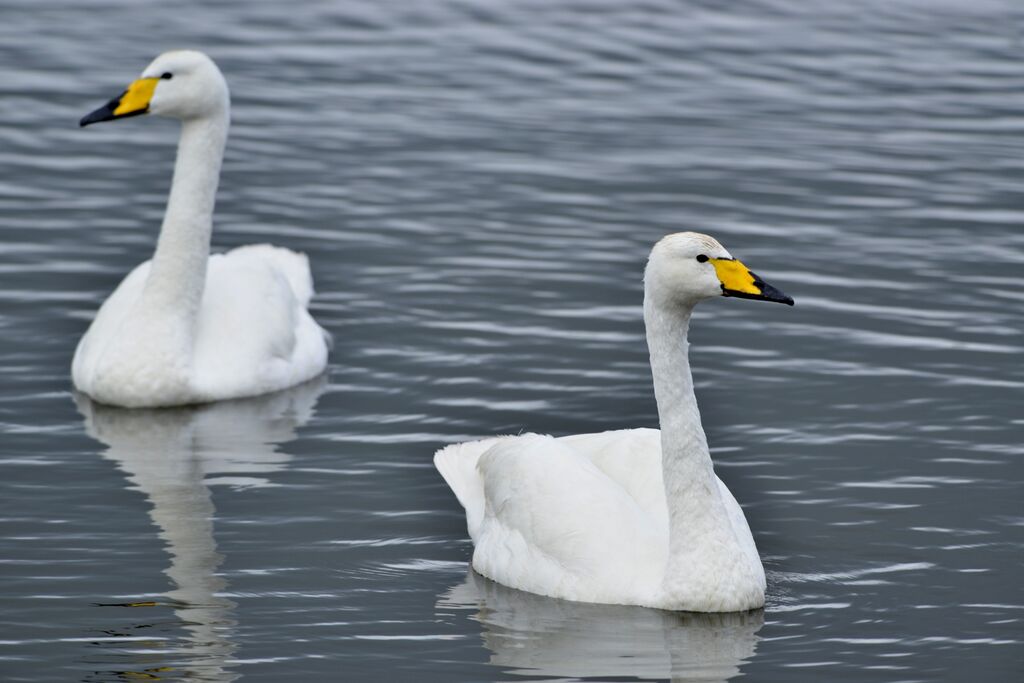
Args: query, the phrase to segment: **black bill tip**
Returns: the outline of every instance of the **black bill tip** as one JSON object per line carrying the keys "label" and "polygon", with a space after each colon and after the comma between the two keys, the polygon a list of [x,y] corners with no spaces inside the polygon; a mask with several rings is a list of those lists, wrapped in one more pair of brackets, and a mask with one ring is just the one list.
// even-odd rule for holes
{"label": "black bill tip", "polygon": [[769,284],[763,282],[762,287],[762,298],[767,301],[776,302],[791,306],[795,303],[792,297],[788,296],[780,290]]}
{"label": "black bill tip", "polygon": [[795,303],[792,297],[787,295],[779,289],[768,283],[754,273],[751,273],[754,279],[754,286],[762,291],[759,293],[741,292],[736,290],[728,289],[723,286],[723,295],[739,298],[780,303],[791,306]]}
{"label": "black bill tip", "polygon": [[114,112],[120,102],[120,98],[116,98],[99,108],[91,112],[80,119],[80,127],[84,127],[94,123],[111,120],[115,118]]}
{"label": "black bill tip", "polygon": [[116,109],[119,107],[122,99],[126,93],[122,93],[122,95],[111,100],[99,108],[81,118],[79,124],[81,128],[95,123],[117,119],[126,118],[143,114],[148,113],[148,107],[132,112],[119,114],[115,114]]}

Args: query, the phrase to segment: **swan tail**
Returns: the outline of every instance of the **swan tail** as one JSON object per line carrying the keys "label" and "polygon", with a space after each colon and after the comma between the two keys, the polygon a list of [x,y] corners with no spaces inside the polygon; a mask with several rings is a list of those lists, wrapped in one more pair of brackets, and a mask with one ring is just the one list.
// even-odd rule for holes
{"label": "swan tail", "polygon": [[483,479],[477,467],[480,456],[501,439],[493,438],[484,440],[450,445],[437,451],[434,456],[434,465],[451,489],[466,512],[468,530],[472,540],[476,541],[478,531],[483,520],[485,505]]}

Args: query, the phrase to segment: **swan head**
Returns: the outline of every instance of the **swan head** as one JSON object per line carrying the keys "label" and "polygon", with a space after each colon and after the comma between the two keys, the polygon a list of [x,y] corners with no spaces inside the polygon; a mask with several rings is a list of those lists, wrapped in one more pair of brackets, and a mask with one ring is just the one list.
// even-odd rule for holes
{"label": "swan head", "polygon": [[229,106],[229,96],[226,81],[213,60],[201,52],[189,50],[177,50],[164,53],[157,57],[123,93],[81,119],[80,125],[84,127],[93,123],[141,115],[150,113],[185,120],[197,119],[226,114]]}
{"label": "swan head", "polygon": [[765,281],[732,256],[718,241],[708,235],[692,232],[670,234],[662,239],[652,249],[645,272],[645,292],[653,301],[659,304],[692,307],[701,300],[721,296],[745,298],[793,305],[793,299]]}

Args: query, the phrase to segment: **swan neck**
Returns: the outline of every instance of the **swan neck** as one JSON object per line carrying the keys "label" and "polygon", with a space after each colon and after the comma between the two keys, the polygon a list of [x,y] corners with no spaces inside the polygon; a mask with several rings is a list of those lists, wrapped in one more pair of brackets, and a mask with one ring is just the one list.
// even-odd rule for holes
{"label": "swan neck", "polygon": [[228,114],[226,109],[213,115],[183,121],[172,184],[165,214],[144,295],[149,308],[181,314],[190,319],[197,314],[202,296],[209,253],[213,211],[228,128]]}
{"label": "swan neck", "polygon": [[727,521],[699,412],[688,357],[688,332],[693,306],[673,304],[657,304],[648,296],[645,301],[645,322],[661,431],[663,481],[669,517],[669,555],[667,576],[676,573],[672,567],[692,562],[692,553],[698,552],[709,536],[716,536],[720,523]]}
{"label": "swan neck", "polygon": [[685,474],[685,478],[677,483],[690,485],[696,483],[694,477],[713,477],[710,457],[694,390],[688,355],[688,330],[693,308],[679,307],[658,307],[645,304],[645,320],[655,394],[658,408],[663,450],[663,469],[666,475],[666,486],[678,479],[678,475]]}

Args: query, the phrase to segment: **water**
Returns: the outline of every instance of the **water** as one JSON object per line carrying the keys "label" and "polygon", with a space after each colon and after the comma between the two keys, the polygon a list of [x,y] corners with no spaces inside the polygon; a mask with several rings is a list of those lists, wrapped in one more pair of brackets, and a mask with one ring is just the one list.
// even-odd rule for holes
{"label": "water", "polygon": [[[751,2],[722,11],[715,2],[263,2],[7,1],[0,3],[0,326],[2,457],[0,667],[4,681],[245,680],[725,680],[740,672],[757,681],[1017,681],[1024,666],[1022,360],[1024,9],[1016,2]],[[692,331],[694,373],[718,472],[744,506],[769,574],[764,614],[708,616],[561,603],[516,593],[466,573],[471,552],[460,508],[430,464],[432,451],[449,441],[528,430],[561,434],[656,425],[640,312],[643,257],[656,238],[679,229],[705,230],[798,301],[795,308],[726,299],[701,306]],[[77,119],[115,94],[160,50],[198,45],[217,59],[231,84],[234,110],[213,242],[219,249],[267,239],[311,254],[318,290],[314,314],[337,337],[328,378],[281,396],[196,410],[130,413],[94,406],[70,393],[68,369],[74,346],[98,304],[129,268],[150,255],[170,176],[176,126],[144,118],[77,129]]]}

